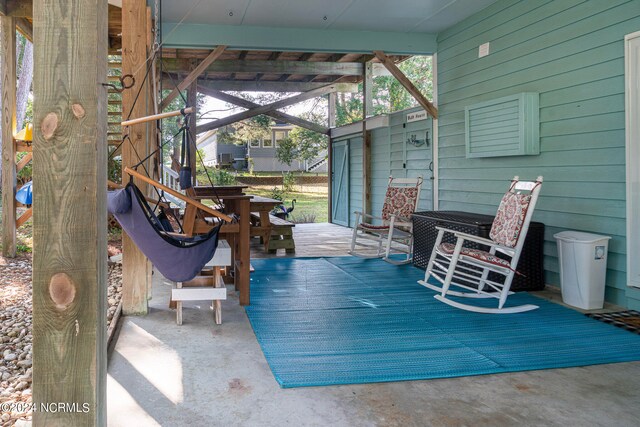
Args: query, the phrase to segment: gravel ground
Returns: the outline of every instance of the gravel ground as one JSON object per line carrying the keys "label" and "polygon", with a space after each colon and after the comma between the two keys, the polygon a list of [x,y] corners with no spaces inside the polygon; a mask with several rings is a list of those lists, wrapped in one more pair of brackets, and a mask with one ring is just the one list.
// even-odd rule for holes
{"label": "gravel ground", "polygon": [[[0,257],[0,427],[12,426],[20,419],[27,420],[31,419],[31,412],[26,410],[32,399],[31,385],[32,379],[32,271],[31,256],[27,255],[12,259]],[[113,264],[109,266],[108,308],[107,317],[109,323],[113,317],[121,297],[122,270],[120,264]]]}

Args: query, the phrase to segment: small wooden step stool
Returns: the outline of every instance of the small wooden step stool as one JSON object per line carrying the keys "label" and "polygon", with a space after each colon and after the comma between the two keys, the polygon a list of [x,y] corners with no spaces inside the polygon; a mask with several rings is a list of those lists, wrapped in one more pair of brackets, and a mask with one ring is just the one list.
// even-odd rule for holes
{"label": "small wooden step stool", "polygon": [[221,267],[231,266],[231,248],[226,240],[220,240],[216,251],[213,258],[207,264],[199,276],[187,282],[176,282],[176,288],[172,289],[171,300],[176,302],[176,321],[178,325],[182,325],[182,301],[213,300],[215,324],[222,324],[221,309],[221,300],[226,300],[227,295],[227,291],[221,275]]}

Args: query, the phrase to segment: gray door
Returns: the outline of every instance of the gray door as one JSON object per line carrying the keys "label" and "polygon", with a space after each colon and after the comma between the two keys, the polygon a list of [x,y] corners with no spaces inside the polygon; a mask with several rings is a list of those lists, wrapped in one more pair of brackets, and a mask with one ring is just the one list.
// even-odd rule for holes
{"label": "gray door", "polygon": [[332,142],[332,168],[331,172],[332,176],[332,222],[339,225],[348,226],[349,214],[349,156],[348,141]]}

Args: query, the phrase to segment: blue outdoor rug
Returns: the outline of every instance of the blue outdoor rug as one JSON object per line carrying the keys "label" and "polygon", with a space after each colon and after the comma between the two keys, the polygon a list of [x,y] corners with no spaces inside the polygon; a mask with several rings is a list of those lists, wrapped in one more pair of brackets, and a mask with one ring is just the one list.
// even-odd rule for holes
{"label": "blue outdoor rug", "polygon": [[[434,292],[416,283],[425,273],[412,266],[393,266],[381,260],[367,260],[351,257],[330,258],[297,258],[252,260],[255,270],[251,278],[252,301],[246,312],[275,378],[282,387],[294,387],[395,381],[465,376],[640,360],[640,336],[589,318],[577,312],[524,293],[510,296],[506,305],[535,304],[541,308],[526,313],[503,315],[479,314],[458,310],[433,299]],[[492,298],[488,303],[495,305],[497,301]]]}

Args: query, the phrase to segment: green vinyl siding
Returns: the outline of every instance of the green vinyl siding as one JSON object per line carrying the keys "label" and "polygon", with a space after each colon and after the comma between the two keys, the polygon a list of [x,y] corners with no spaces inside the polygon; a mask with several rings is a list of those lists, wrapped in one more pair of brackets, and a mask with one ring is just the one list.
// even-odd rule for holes
{"label": "green vinyl siding", "polygon": [[371,130],[371,213],[376,214],[382,212],[390,171],[390,165],[389,156],[390,152],[389,141],[389,128],[386,127],[382,128]]}
{"label": "green vinyl siding", "polygon": [[355,211],[362,211],[363,206],[362,202],[363,186],[363,155],[362,136],[358,135],[349,139],[349,166],[350,170],[349,191],[349,201],[350,205],[349,226],[352,227],[355,225]]}
{"label": "green vinyl siding", "polygon": [[[533,220],[546,224],[544,252],[545,280],[550,284],[559,285],[557,250],[553,234],[569,229],[612,236],[609,248],[606,299],[614,303],[637,308],[640,304],[640,292],[626,286],[624,55],[624,35],[640,30],[640,0],[580,1],[575,0],[535,1],[500,0],[438,35],[439,181],[440,210],[457,210],[494,214],[503,192],[514,175],[529,179],[543,174],[544,183]],[[540,155],[469,159],[465,155],[465,107],[522,92],[539,92]],[[478,59],[478,45],[490,42],[490,54]]]}
{"label": "green vinyl siding", "polygon": [[[382,210],[390,175],[400,178],[421,176],[424,178],[418,210],[432,210],[432,202],[433,198],[431,174],[429,167],[432,157],[432,122],[431,118],[405,124],[407,114],[413,112],[422,110],[419,107],[389,114],[389,126],[384,126],[371,130],[371,214],[379,216]],[[348,188],[350,212],[349,226],[353,227],[355,223],[354,211],[362,211],[363,179],[363,158],[362,135],[359,133],[334,139],[334,143],[346,141],[349,147],[349,173]],[[407,137],[414,133],[418,139],[425,139],[428,130],[430,144],[424,144],[418,147],[406,143]]]}
{"label": "green vinyl siding", "polygon": [[[414,108],[390,114],[389,125],[391,135],[390,144],[391,161],[390,172],[395,177],[413,177],[422,176],[424,180],[421,190],[420,200],[417,211],[433,210],[433,203],[432,182],[430,178],[432,174],[429,168],[432,158],[433,135],[431,118],[414,122],[406,123],[406,115],[412,112],[421,111],[421,108]],[[406,142],[407,138],[414,134],[420,140],[425,139],[427,130],[429,135],[429,143],[417,147]]]}

